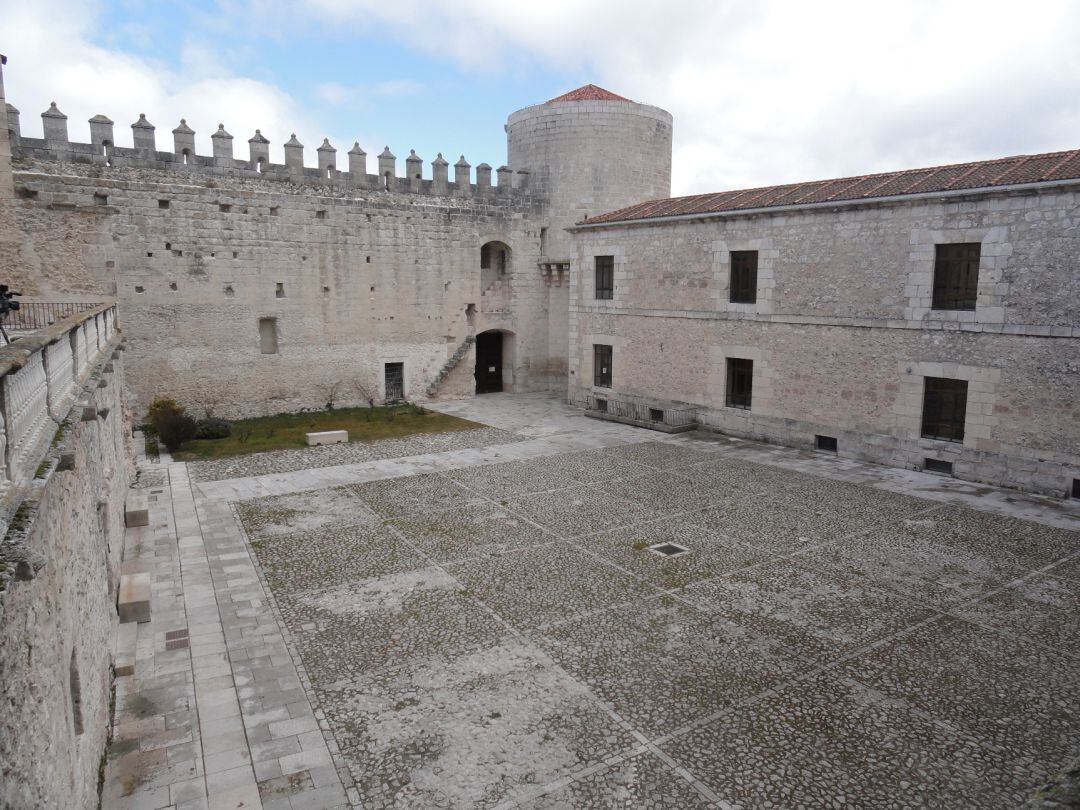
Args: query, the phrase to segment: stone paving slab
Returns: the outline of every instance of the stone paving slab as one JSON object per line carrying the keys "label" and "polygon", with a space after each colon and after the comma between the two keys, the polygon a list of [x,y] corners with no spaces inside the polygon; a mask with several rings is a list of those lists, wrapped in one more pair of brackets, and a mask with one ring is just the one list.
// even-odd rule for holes
{"label": "stone paving slab", "polygon": [[[167,464],[148,527],[129,531],[125,563],[154,572],[154,620],[134,638],[134,674],[117,679],[117,734],[107,770],[106,795],[120,807],[537,807],[1016,806],[1041,780],[1080,754],[1076,583],[1080,581],[1080,520],[1074,507],[948,479],[700,433],[659,438],[649,431],[581,418],[580,412],[543,396],[497,395],[435,406],[515,434],[511,443],[216,482],[192,483],[184,465]],[[655,542],[679,542],[690,553],[663,559],[646,548]]]}

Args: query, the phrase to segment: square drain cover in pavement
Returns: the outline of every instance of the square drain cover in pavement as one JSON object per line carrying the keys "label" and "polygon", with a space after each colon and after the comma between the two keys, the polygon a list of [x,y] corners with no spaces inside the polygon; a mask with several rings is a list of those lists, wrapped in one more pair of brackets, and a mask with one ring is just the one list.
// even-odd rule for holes
{"label": "square drain cover in pavement", "polygon": [[672,557],[682,555],[688,553],[689,549],[673,543],[667,542],[650,546],[649,550],[666,557]]}

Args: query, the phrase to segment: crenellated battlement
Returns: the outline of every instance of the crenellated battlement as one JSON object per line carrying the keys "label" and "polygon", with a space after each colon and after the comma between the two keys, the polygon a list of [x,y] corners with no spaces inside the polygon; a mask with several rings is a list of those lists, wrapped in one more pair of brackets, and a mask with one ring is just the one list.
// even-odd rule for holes
{"label": "crenellated battlement", "polygon": [[258,129],[248,141],[248,159],[234,157],[234,138],[221,123],[211,137],[212,155],[198,155],[195,148],[195,132],[183,118],[173,131],[173,152],[158,151],[154,126],[143,113],[132,125],[132,147],[117,146],[113,121],[100,113],[89,120],[91,143],[70,142],[66,117],[54,102],[42,115],[42,138],[23,137],[19,111],[8,103],[6,112],[13,157],[125,168],[148,168],[190,173],[223,174],[331,187],[450,196],[529,194],[529,171],[502,166],[495,170],[496,182],[492,184],[492,167],[484,162],[477,166],[473,183],[470,166],[463,154],[454,165],[454,179],[449,178],[449,163],[440,152],[431,163],[431,179],[423,179],[423,159],[412,150],[404,161],[404,175],[398,172],[397,159],[388,146],[376,157],[377,174],[367,173],[367,154],[356,141],[347,154],[347,169],[338,169],[337,150],[326,138],[317,149],[317,167],[304,166],[304,146],[293,133],[284,144],[284,164],[273,164],[269,158],[270,142]]}

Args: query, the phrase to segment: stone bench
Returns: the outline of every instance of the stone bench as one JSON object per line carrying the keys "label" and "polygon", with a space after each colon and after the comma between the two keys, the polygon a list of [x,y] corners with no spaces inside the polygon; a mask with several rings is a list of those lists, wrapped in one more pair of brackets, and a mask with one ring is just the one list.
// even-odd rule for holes
{"label": "stone bench", "polygon": [[152,577],[150,573],[121,575],[117,604],[120,623],[136,622],[141,623],[150,621],[150,606]]}
{"label": "stone bench", "polygon": [[306,433],[306,442],[308,446],[315,446],[338,443],[348,443],[348,434],[346,430],[331,430],[333,431],[313,432]]}
{"label": "stone bench", "polygon": [[125,505],[125,526],[130,527],[149,526],[149,516],[148,501],[146,495],[140,491],[129,491]]}

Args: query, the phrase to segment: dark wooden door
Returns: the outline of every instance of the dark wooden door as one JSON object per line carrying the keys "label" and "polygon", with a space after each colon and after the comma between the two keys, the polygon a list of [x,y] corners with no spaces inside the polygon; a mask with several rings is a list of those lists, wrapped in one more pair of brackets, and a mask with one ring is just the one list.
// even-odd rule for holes
{"label": "dark wooden door", "polygon": [[502,360],[503,334],[499,332],[485,332],[477,335],[476,346],[476,367],[475,371],[476,393],[480,394],[502,391]]}
{"label": "dark wooden door", "polygon": [[384,370],[385,400],[388,403],[397,402],[404,399],[403,372],[403,363],[385,363]]}

